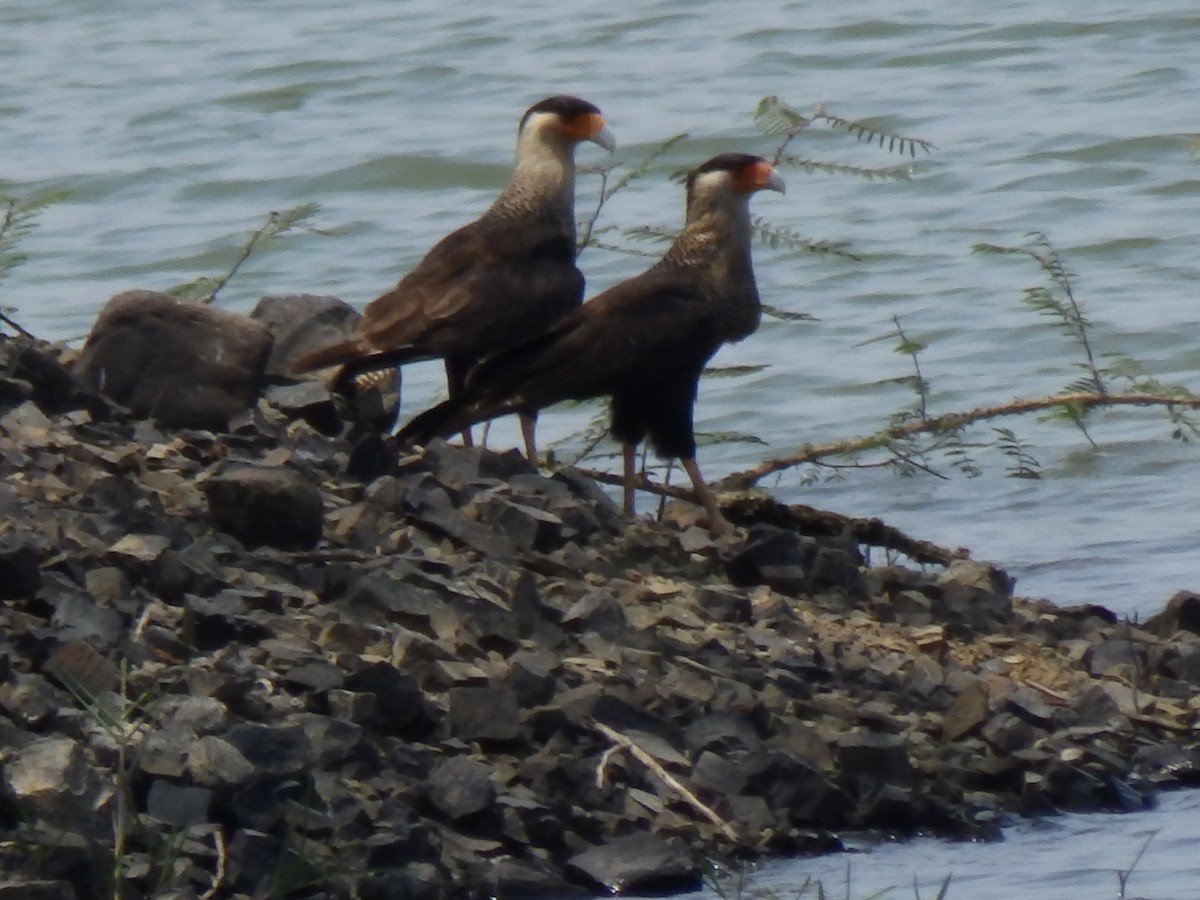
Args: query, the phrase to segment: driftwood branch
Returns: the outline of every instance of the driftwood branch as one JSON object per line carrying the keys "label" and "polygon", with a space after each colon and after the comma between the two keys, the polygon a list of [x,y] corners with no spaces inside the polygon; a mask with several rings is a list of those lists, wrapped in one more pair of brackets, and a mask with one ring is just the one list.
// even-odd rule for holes
{"label": "driftwood branch", "polygon": [[651,771],[654,775],[675,792],[690,806],[719,829],[730,842],[739,843],[736,831],[712,809],[696,797],[694,793],[664,768],[652,755],[635,743],[632,739],[599,721],[593,721],[592,726],[616,745],[628,752]]}
{"label": "driftwood branch", "polygon": [[[911,537],[876,518],[852,517],[800,504],[785,504],[757,491],[722,492],[718,499],[721,511],[732,524],[747,527],[759,523],[771,524],[813,537],[842,537],[861,545],[900,552],[919,563],[945,566],[954,560],[969,557],[968,550],[961,548],[947,548]],[[650,481],[644,474],[639,474],[636,484],[638,489],[653,494],[699,504],[700,500],[691,490]],[[619,486],[624,482],[619,474],[580,468],[581,473],[599,482]]]}
{"label": "driftwood branch", "polygon": [[947,566],[955,560],[969,558],[969,550],[962,548],[946,548],[930,542],[913,538],[876,518],[852,517],[800,504],[785,504],[764,494],[747,492],[731,496],[725,495],[720,498],[722,512],[731,523],[742,526],[764,523],[792,530],[813,537],[838,537],[856,544],[896,551],[919,563]]}
{"label": "driftwood branch", "polygon": [[1072,392],[1037,398],[1016,399],[1008,403],[914,421],[865,437],[816,445],[806,445],[797,452],[784,457],[765,461],[752,468],[729,475],[720,482],[719,487],[728,490],[747,489],[768,475],[830,456],[845,455],[885,446],[888,441],[923,433],[936,433],[952,431],[977,422],[1007,416],[1018,415],[1066,406],[1081,410],[1110,406],[1154,406],[1200,408],[1200,397],[1139,393],[1119,393]]}

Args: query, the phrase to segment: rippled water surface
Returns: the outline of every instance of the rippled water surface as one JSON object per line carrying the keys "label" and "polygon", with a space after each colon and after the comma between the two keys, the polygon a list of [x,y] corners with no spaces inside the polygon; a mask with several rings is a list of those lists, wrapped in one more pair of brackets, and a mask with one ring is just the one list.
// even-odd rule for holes
{"label": "rippled water surface", "polygon": [[[797,896],[797,890],[807,884],[801,898],[817,897],[817,883],[829,898],[906,900],[935,897],[949,876],[948,900],[1066,900],[1125,897],[1129,900],[1194,900],[1200,896],[1200,857],[1196,853],[1195,818],[1200,815],[1200,792],[1167,794],[1159,809],[1133,815],[1075,815],[1023,823],[1007,830],[1003,845],[922,840],[898,844],[860,844],[849,854],[771,864],[745,875],[740,883],[742,900],[775,900]],[[691,900],[709,900],[717,895],[709,890],[686,896]],[[739,881],[732,876],[723,880],[727,895]]]}
{"label": "rippled water surface", "polygon": [[[527,104],[553,91],[577,92],[603,107],[621,144],[618,162],[634,164],[670,134],[690,136],[604,208],[602,224],[677,226],[682,198],[669,173],[724,150],[773,151],[752,117],[759,98],[774,93],[805,111],[822,102],[833,112],[932,141],[937,150],[914,161],[910,180],[873,181],[791,169],[788,194],[756,197],[755,209],[773,224],[815,240],[846,241],[860,261],[761,247],[756,265],[764,300],[816,321],[768,321],[754,338],[721,352],[719,364],[767,364],[758,374],[706,381],[697,414],[702,431],[754,434],[768,443],[702,447],[700,461],[715,476],[815,443],[865,435],[912,402],[910,359],[894,351],[896,321],[918,342],[932,412],[959,410],[1054,392],[1081,375],[1079,346],[1020,302],[1022,289],[1045,282],[1030,259],[972,255],[975,242],[1017,245],[1031,229],[1046,232],[1067,263],[1100,361],[1127,354],[1158,380],[1200,390],[1196,111],[1200,66],[1200,15],[1183,3],[968,2],[933,6],[900,0],[825,5],[781,0],[455,4],[428,2],[262,0],[252,4],[4,0],[0,7],[0,191],[21,197],[64,188],[70,197],[47,208],[20,248],[29,259],[0,283],[0,300],[25,327],[46,338],[79,338],[107,296],[130,287],[164,288],[228,268],[246,235],[271,211],[317,202],[316,232],[297,232],[253,260],[221,296],[223,305],[245,311],[264,293],[327,292],[362,305],[393,283],[436,238],[479,213],[508,175],[516,120]],[[974,448],[982,476],[963,479],[936,457],[934,474],[900,478],[885,470],[790,472],[771,482],[785,497],[850,513],[877,515],[919,537],[971,549],[1008,567],[1022,592],[1149,615],[1177,588],[1200,589],[1197,525],[1200,450],[1171,439],[1172,426],[1161,413],[1121,410],[1090,422],[1094,448],[1070,426],[1008,419],[1042,466],[1042,480],[1008,479],[1003,454]],[[799,155],[859,166],[894,166],[907,159],[817,128],[792,145]],[[580,260],[594,292],[646,265],[639,257],[590,248]],[[430,365],[407,379],[409,403],[418,407],[442,390],[439,369]],[[576,431],[586,412],[544,416],[546,439]],[[581,177],[579,211],[594,207],[600,179]],[[982,847],[972,867],[1010,858],[1011,850]],[[1152,896],[1200,896],[1191,867],[1187,884]],[[579,161],[598,164],[603,153],[587,144]],[[1119,826],[1094,825],[1120,842]]]}

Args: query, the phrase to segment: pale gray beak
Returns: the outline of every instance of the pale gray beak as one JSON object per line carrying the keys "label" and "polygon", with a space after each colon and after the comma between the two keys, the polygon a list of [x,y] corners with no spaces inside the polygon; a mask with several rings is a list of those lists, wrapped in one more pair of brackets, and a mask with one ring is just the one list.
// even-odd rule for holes
{"label": "pale gray beak", "polygon": [[606,123],[588,139],[611,153],[615,151],[617,145],[615,136]]}
{"label": "pale gray beak", "polygon": [[786,183],[776,169],[772,171],[763,188],[776,191],[782,194],[786,194]]}

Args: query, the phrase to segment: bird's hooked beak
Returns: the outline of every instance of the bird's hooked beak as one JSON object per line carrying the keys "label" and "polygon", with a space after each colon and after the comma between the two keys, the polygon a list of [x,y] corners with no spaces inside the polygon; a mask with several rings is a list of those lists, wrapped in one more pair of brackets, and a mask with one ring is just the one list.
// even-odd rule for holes
{"label": "bird's hooked beak", "polygon": [[589,124],[590,130],[585,139],[591,141],[611,153],[615,151],[617,145],[615,136],[602,116],[598,114],[591,114]]}
{"label": "bird's hooked beak", "polygon": [[760,158],[753,158],[742,166],[731,173],[732,177],[734,190],[741,194],[750,194],[764,189],[777,191],[781,193],[786,193],[786,186],[782,177],[771,164]]}
{"label": "bird's hooked beak", "polygon": [[752,167],[753,173],[751,177],[753,189],[758,190],[764,189],[776,191],[782,194],[786,194],[786,184],[781,176],[773,166],[765,162],[757,162]]}
{"label": "bird's hooked beak", "polygon": [[611,153],[616,149],[616,139],[603,116],[598,112],[593,112],[572,117],[562,124],[563,133],[570,139],[577,142],[588,141],[595,143]]}

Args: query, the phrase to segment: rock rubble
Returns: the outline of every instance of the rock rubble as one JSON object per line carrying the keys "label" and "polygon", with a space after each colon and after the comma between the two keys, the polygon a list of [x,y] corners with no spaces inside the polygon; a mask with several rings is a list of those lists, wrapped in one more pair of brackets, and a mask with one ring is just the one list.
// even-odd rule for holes
{"label": "rock rubble", "polygon": [[[1064,810],[1141,810],[1159,789],[1198,782],[1200,766],[1194,726],[1200,703],[1200,596],[1182,593],[1145,624],[1122,622],[1101,606],[1066,608],[1017,596],[1002,569],[964,559],[944,567],[870,566],[847,538],[804,535],[772,518],[716,540],[678,509],[662,523],[624,521],[607,495],[576,471],[536,472],[519,454],[437,444],[398,456],[362,426],[342,423],[342,406],[320,382],[285,384],[266,372],[272,342],[256,342],[236,383],[255,385],[214,422],[214,375],[172,359],[196,389],[179,396],[105,393],[126,357],[153,380],[155,360],[131,347],[109,359],[102,385],[94,362],[110,337],[95,333],[82,353],[16,338],[0,342],[0,736],[0,897],[111,898],[116,877],[126,897],[518,897],[685,891],[700,883],[697,855],[745,857],[832,851],[846,829],[991,838],[1010,817]],[[199,355],[218,337],[190,307],[183,325],[156,295],[138,296]],[[127,294],[107,321],[157,339]],[[203,420],[167,408],[197,403]],[[273,300],[272,322],[296,325]]]}

